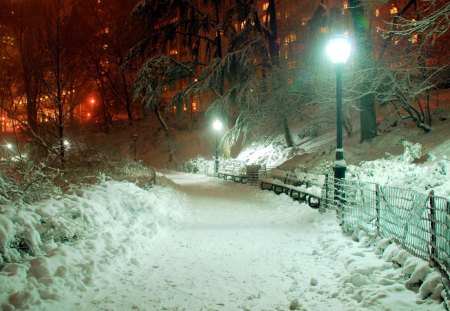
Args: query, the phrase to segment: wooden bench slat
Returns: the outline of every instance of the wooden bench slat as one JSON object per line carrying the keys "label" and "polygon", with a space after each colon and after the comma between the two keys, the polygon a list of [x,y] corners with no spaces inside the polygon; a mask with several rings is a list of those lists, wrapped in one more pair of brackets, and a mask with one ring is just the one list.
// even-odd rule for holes
{"label": "wooden bench slat", "polygon": [[278,169],[271,169],[265,178],[260,178],[260,188],[264,190],[271,190],[278,194],[285,193],[290,196],[295,200],[307,201],[308,205],[312,208],[318,208],[320,205],[321,193],[326,181],[326,176],[322,175],[300,172],[287,171]]}

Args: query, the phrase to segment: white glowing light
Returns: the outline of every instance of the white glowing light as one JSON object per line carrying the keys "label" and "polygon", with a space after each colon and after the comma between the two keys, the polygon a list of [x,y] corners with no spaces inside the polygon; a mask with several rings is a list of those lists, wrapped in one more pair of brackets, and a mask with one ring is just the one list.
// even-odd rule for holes
{"label": "white glowing light", "polygon": [[326,50],[328,56],[334,64],[341,63],[346,63],[350,55],[351,50],[351,46],[350,42],[347,38],[343,36],[339,36],[329,41],[327,45]]}
{"label": "white glowing light", "polygon": [[214,130],[219,131],[222,129],[222,122],[219,120],[215,120],[213,124],[213,126]]}
{"label": "white glowing light", "polygon": [[11,143],[7,143],[6,145],[7,149],[12,149],[12,147],[13,147]]}

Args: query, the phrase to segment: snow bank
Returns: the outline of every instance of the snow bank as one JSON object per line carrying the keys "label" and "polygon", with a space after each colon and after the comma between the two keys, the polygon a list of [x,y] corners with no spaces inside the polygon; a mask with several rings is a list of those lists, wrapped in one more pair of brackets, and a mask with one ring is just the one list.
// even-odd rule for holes
{"label": "snow bank", "polygon": [[413,162],[420,158],[422,155],[420,151],[421,147],[419,144],[412,144],[408,142],[404,142],[404,153],[399,156],[391,156],[386,159],[381,159],[373,161],[362,162],[359,166],[348,166],[348,179],[356,179],[360,181],[376,183],[380,185],[414,190],[420,193],[427,194],[434,189],[435,195],[450,199],[450,170],[449,172],[450,162],[445,155],[440,158],[430,155],[430,159],[425,163],[420,165]]}
{"label": "snow bank", "polygon": [[[57,199],[44,201],[38,204],[23,207],[8,217],[0,214],[0,243],[3,257],[6,262],[0,274],[0,300],[3,310],[14,309],[37,308],[47,299],[58,300],[70,294],[70,290],[84,290],[104,267],[113,264],[117,256],[133,254],[133,249],[144,246],[150,240],[165,226],[177,221],[183,217],[177,203],[183,195],[172,189],[157,187],[148,192],[130,183],[109,181]],[[20,254],[13,246],[22,248]]]}

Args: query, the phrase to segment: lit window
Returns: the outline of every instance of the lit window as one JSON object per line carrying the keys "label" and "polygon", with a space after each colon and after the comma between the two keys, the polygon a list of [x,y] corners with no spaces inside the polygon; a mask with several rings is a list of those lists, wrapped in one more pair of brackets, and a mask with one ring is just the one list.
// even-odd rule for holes
{"label": "lit window", "polygon": [[348,9],[348,3],[346,0],[343,4],[343,8],[346,9]]}
{"label": "lit window", "polygon": [[285,42],[286,44],[292,42],[296,42],[297,40],[297,38],[296,33],[290,33],[287,37],[286,35]]}
{"label": "lit window", "polygon": [[177,55],[178,53],[179,52],[175,49],[171,49],[173,50],[170,50],[169,54],[172,55]]}
{"label": "lit window", "polygon": [[177,107],[175,105],[172,107],[172,111],[175,113],[177,111]]}
{"label": "lit window", "polygon": [[187,107],[184,103],[183,107],[183,111],[187,111]]}
{"label": "lit window", "polygon": [[413,34],[411,39],[411,43],[413,44],[417,44],[418,42],[418,34]]}
{"label": "lit window", "polygon": [[110,30],[108,27],[106,27],[103,29],[103,33],[105,34],[108,34]]}
{"label": "lit window", "polygon": [[107,45],[109,44],[105,44],[101,47],[106,50],[109,46]]}
{"label": "lit window", "polygon": [[390,14],[393,15],[397,14],[398,13],[398,9],[397,8],[393,3],[392,6],[390,9]]}
{"label": "lit window", "polygon": [[301,20],[301,25],[303,26],[307,25],[308,21],[308,18],[306,17],[302,17]]}
{"label": "lit window", "polygon": [[197,111],[197,103],[196,102],[192,102],[192,111]]}
{"label": "lit window", "polygon": [[378,17],[379,17],[380,13],[380,11],[381,10],[377,9],[375,11],[375,16]]}
{"label": "lit window", "polygon": [[267,2],[263,4],[263,10],[267,10],[269,5],[269,3]]}

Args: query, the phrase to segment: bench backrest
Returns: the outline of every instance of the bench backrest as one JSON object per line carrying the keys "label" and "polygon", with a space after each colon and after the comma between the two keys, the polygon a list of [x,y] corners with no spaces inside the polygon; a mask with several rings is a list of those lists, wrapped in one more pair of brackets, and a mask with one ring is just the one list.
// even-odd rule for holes
{"label": "bench backrest", "polygon": [[282,181],[284,181],[286,177],[286,171],[278,169],[273,169],[269,172],[269,176],[273,178],[278,179]]}
{"label": "bench backrest", "polygon": [[307,174],[306,175],[303,182],[309,186],[313,185],[321,187],[325,184],[326,178],[326,176],[325,175]]}

